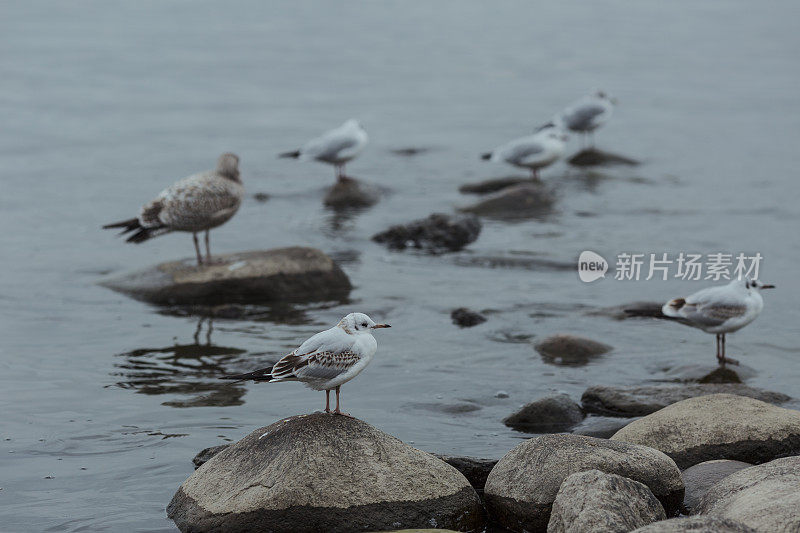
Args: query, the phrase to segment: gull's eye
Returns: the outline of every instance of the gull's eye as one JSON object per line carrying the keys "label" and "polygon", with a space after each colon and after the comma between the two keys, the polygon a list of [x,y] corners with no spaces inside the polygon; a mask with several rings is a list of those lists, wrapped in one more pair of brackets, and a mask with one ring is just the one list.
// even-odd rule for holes
{"label": "gull's eye", "polygon": [[365,322],[362,322],[361,325],[361,326],[365,328],[369,325]]}

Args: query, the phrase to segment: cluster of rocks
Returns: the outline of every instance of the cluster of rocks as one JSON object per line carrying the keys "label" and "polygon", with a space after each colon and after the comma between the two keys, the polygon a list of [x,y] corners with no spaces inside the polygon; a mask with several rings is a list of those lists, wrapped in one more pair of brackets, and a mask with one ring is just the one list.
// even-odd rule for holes
{"label": "cluster of rocks", "polygon": [[460,250],[464,247],[477,239],[482,227],[480,220],[475,215],[461,215],[455,216],[439,213],[434,213],[427,218],[400,225],[393,226],[388,229],[373,236],[372,241],[384,244],[389,248],[395,250],[402,250],[408,248],[414,248],[436,253]]}
{"label": "cluster of rocks", "polygon": [[[482,530],[488,523],[511,531],[706,532],[800,531],[800,413],[750,397],[724,393],[716,393],[684,399],[635,420],[616,432],[610,439],[565,433],[541,435],[524,441],[497,460],[433,455],[417,450],[357,419],[323,414],[293,417],[257,430],[237,443],[205,450],[194,459],[199,468],[181,486],[168,507],[168,513],[182,531],[393,531],[409,528],[442,528],[460,531]],[[577,420],[584,416],[562,395],[547,400]]]}

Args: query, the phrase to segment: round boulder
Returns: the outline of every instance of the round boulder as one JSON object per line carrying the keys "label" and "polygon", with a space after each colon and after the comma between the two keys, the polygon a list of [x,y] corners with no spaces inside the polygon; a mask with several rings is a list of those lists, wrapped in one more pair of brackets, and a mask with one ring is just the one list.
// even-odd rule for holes
{"label": "round boulder", "polygon": [[362,421],[348,417],[320,413],[289,418],[260,429],[215,455],[195,471],[181,486],[167,508],[168,515],[182,531],[202,532],[209,531],[335,532],[435,527],[463,530],[477,529],[483,526],[483,512],[479,498],[465,477],[454,468],[437,458],[410,446]]}
{"label": "round boulder", "polygon": [[800,532],[800,461],[800,456],[780,458],[761,465],[741,470],[728,476],[710,489],[702,499],[697,508],[698,513],[715,517],[734,520],[760,531],[777,532]]}
{"label": "round boulder", "polygon": [[515,447],[502,458],[488,476],[484,494],[490,515],[505,527],[514,531],[545,531],[550,518],[551,508],[562,482],[573,473],[595,469],[608,473],[613,473],[644,483],[661,503],[668,515],[675,514],[683,500],[684,488],[680,473],[673,461],[659,451],[647,447],[584,436],[565,434],[552,434],[530,439]]}
{"label": "round boulder", "polygon": [[629,424],[613,435],[612,440],[645,445],[661,450],[669,456],[683,469],[705,461],[716,459],[732,459],[757,464],[779,457],[800,453],[800,411],[781,408],[755,399],[729,394],[715,394],[691,398],[678,402]]}
{"label": "round boulder", "polygon": [[343,177],[332,186],[327,191],[323,201],[325,206],[335,209],[360,208],[369,207],[378,202],[380,198],[380,191],[377,187],[363,183],[353,178]]}
{"label": "round boulder", "polygon": [[166,305],[214,305],[230,303],[268,303],[276,301],[314,301],[344,298],[352,288],[350,281],[341,269],[329,256],[314,248],[291,247],[262,251],[254,251],[212,256],[213,264],[198,266],[194,259],[168,262],[140,270],[107,278],[99,283],[111,289],[151,303]]}
{"label": "round boulder", "polygon": [[503,219],[517,219],[542,217],[550,212],[555,201],[555,196],[544,184],[533,182],[507,187],[477,203],[461,209],[462,211],[492,218]]}
{"label": "round boulder", "polygon": [[613,347],[590,339],[568,334],[558,334],[546,338],[534,346],[546,363],[562,366],[581,366],[586,364],[592,359],[610,351]]}
{"label": "round boulder", "polygon": [[683,471],[682,474],[686,491],[684,499],[682,511],[687,514],[692,514],[702,498],[708,491],[712,487],[717,483],[726,477],[740,470],[753,466],[752,464],[739,461],[727,460],[713,460],[697,464]]}
{"label": "round boulder", "polygon": [[505,425],[517,430],[532,433],[551,433],[565,431],[583,420],[584,415],[579,405],[572,400],[569,395],[561,393],[544,397],[527,404],[503,420]]}
{"label": "round boulder", "polygon": [[595,469],[570,475],[561,485],[554,501],[550,519],[547,529],[547,533],[563,533],[581,531],[600,533],[624,533],[659,520],[667,519],[663,507],[646,485],[615,474],[608,474]]}
{"label": "round boulder", "polygon": [[689,517],[675,518],[658,522],[636,529],[631,533],[757,533],[754,529],[735,521],[707,516]]}

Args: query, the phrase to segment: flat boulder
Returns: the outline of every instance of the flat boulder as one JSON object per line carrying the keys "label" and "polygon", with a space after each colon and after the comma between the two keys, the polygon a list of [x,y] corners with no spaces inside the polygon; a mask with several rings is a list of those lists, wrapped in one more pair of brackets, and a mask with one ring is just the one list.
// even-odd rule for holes
{"label": "flat boulder", "polygon": [[340,179],[332,186],[327,191],[323,200],[325,206],[335,209],[360,208],[370,207],[378,202],[382,193],[379,188],[373,185],[367,184],[353,178],[345,177]]}
{"label": "flat boulder", "polygon": [[535,350],[540,354],[546,363],[561,366],[583,366],[593,359],[610,351],[612,347],[603,343],[579,336],[563,334],[559,334],[548,337],[534,345]]}
{"label": "flat boulder", "polygon": [[553,394],[536,400],[523,406],[517,411],[504,419],[503,423],[507,426],[520,431],[532,433],[552,433],[566,431],[582,421],[585,416],[580,406],[567,395],[568,394]]}
{"label": "flat boulder", "polygon": [[182,532],[227,531],[317,532],[374,531],[434,527],[459,530],[480,529],[484,522],[483,510],[476,492],[460,472],[434,456],[416,449],[362,421],[348,417],[320,413],[292,417],[259,429],[218,453],[200,467],[182,484],[167,508],[167,513]]}
{"label": "flat boulder", "polygon": [[200,266],[192,259],[169,262],[139,270],[109,277],[101,281],[100,285],[144,301],[161,305],[217,305],[231,303],[263,304],[278,301],[318,301],[344,298],[349,293],[352,287],[348,277],[330,257],[317,249],[300,247],[289,247],[262,251],[252,251],[213,256],[213,264]]}
{"label": "flat boulder", "polygon": [[539,184],[537,182],[528,177],[505,177],[503,178],[496,178],[479,182],[466,184],[459,187],[459,192],[466,194],[476,194],[481,195],[494,193],[512,186],[529,183]]}
{"label": "flat boulder", "polygon": [[461,211],[491,218],[504,219],[521,219],[542,217],[550,213],[556,199],[554,193],[542,183],[532,182],[507,187],[479,202],[469,206],[461,208]]}
{"label": "flat boulder", "polygon": [[800,453],[800,411],[782,408],[751,398],[729,394],[714,394],[690,398],[673,404],[629,424],[613,435],[612,440],[621,441],[653,447],[667,454],[683,469],[705,461],[716,459],[732,459],[757,464],[781,457]]}
{"label": "flat boulder", "polygon": [[620,165],[633,166],[640,165],[639,161],[621,155],[603,151],[595,148],[589,148],[581,151],[570,157],[567,161],[570,165],[579,167]]}
{"label": "flat boulder", "polygon": [[718,518],[734,520],[759,531],[772,532],[800,532],[800,456],[777,459],[767,463],[741,470],[728,476],[711,488],[702,499],[697,508],[698,513]]}
{"label": "flat boulder", "polygon": [[386,230],[373,236],[372,240],[385,245],[389,248],[395,250],[403,250],[407,248],[420,249],[433,253],[450,252],[460,250],[477,239],[482,228],[480,220],[476,216],[464,215],[453,216],[440,213],[435,213],[426,218],[405,224],[393,226]]}
{"label": "flat boulder", "polygon": [[608,474],[598,470],[590,470],[572,474],[561,484],[553,504],[551,515],[547,529],[548,533],[590,532],[597,533],[625,533],[656,521],[666,519],[665,512],[661,504],[645,484],[614,474]]}
{"label": "flat boulder", "polygon": [[735,521],[707,516],[694,516],[677,518],[661,521],[636,529],[631,533],[756,533],[756,530]]}
{"label": "flat boulder", "polygon": [[553,503],[563,481],[572,474],[594,469],[623,476],[645,484],[660,502],[668,515],[675,514],[683,500],[684,488],[679,469],[666,455],[652,448],[590,437],[566,434],[551,434],[526,440],[507,453],[497,464],[487,478],[484,495],[490,515],[503,526],[513,531],[546,531]]}
{"label": "flat boulder", "polygon": [[773,404],[781,404],[792,398],[782,393],[761,390],[740,384],[689,384],[682,386],[674,385],[630,387],[591,386],[581,396],[582,407],[588,412],[605,415],[631,417],[648,415],[670,405],[689,398],[713,394],[726,393],[750,397]]}
{"label": "flat boulder", "polygon": [[685,488],[685,495],[682,510],[685,514],[693,514],[700,501],[708,491],[712,487],[726,477],[743,469],[753,466],[752,464],[739,461],[722,459],[703,462],[688,468],[682,472]]}

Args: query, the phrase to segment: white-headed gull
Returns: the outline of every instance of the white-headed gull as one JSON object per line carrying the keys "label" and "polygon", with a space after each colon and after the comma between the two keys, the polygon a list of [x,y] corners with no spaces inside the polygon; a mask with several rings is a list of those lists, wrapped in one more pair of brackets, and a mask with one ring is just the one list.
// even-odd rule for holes
{"label": "white-headed gull", "polygon": [[198,265],[203,264],[197,233],[205,230],[206,262],[211,263],[209,240],[209,231],[229,220],[239,209],[245,191],[240,179],[238,167],[239,159],[234,153],[224,153],[218,159],[216,169],[192,175],[177,182],[163,191],[154,199],[142,207],[138,217],[102,226],[106,229],[123,227],[122,234],[136,231],[127,238],[127,242],[140,243],[154,237],[174,231],[192,232]]}
{"label": "white-headed gull", "polygon": [[365,147],[368,141],[368,136],[358,121],[351,119],[335,129],[331,130],[308,142],[298,150],[279,154],[279,157],[288,157],[303,160],[315,160],[334,165],[337,179],[341,180],[345,178],[345,164],[359,155]]}
{"label": "white-headed gull", "polygon": [[581,133],[584,141],[587,135],[591,135],[591,145],[594,145],[593,132],[607,122],[612,114],[616,99],[602,91],[598,91],[585,97],[571,105],[555,117],[555,122],[567,129],[574,132]]}
{"label": "white-headed gull", "polygon": [[358,375],[371,361],[377,349],[377,343],[371,332],[375,329],[391,327],[387,324],[377,324],[370,317],[363,313],[350,313],[340,320],[336,326],[316,334],[304,342],[296,349],[283,357],[272,366],[248,373],[223,377],[223,379],[263,381],[273,382],[288,381],[298,381],[315,390],[324,390],[326,394],[325,412],[330,412],[330,390],[336,390],[336,403],[335,414],[343,414],[340,409],[340,386]]}
{"label": "white-headed gull", "polygon": [[682,323],[716,335],[718,361],[723,367],[726,362],[739,364],[734,360],[725,357],[725,335],[738,330],[752,322],[761,313],[764,304],[760,290],[774,288],[774,285],[765,284],[755,280],[743,279],[732,281],[725,285],[706,288],[684,298],[675,298],[663,305],[662,312],[666,317],[675,319]]}
{"label": "white-headed gull", "polygon": [[482,155],[482,159],[494,162],[504,162],[518,167],[530,169],[534,179],[538,179],[538,170],[552,164],[560,158],[564,153],[567,136],[559,126],[549,122],[537,130],[534,134],[511,141],[489,152]]}

